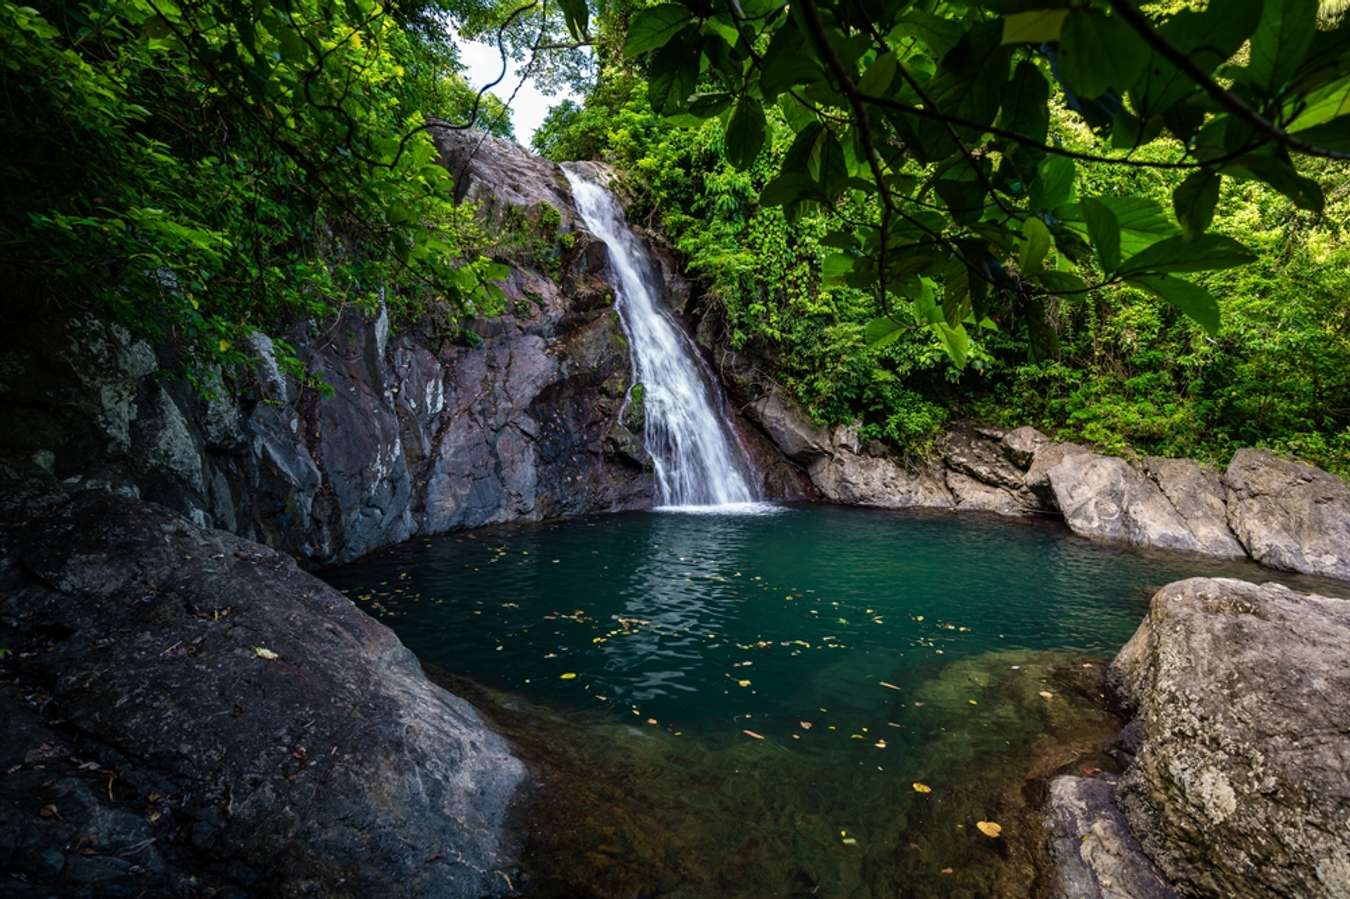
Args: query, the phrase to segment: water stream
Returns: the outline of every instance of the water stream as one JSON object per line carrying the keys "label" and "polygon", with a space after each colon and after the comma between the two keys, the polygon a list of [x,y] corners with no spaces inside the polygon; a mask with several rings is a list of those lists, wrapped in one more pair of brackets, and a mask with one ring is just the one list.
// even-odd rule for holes
{"label": "water stream", "polygon": [[586,227],[606,245],[615,275],[616,304],[632,351],[635,385],[644,408],[644,443],[654,462],[662,506],[679,508],[743,506],[759,500],[750,463],[724,415],[725,398],[689,336],[659,300],[659,282],[645,247],[629,227],[616,196],[595,180],[595,173],[588,167],[569,165],[564,168]]}

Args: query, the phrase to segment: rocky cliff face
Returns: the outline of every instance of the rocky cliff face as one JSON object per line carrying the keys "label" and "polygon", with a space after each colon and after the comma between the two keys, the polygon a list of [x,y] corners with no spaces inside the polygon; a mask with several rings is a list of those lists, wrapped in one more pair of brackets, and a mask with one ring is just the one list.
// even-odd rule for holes
{"label": "rocky cliff face", "polygon": [[173,360],[113,327],[82,318],[23,322],[0,336],[0,416],[7,420],[2,453],[13,463],[42,467],[72,487],[99,486],[162,503],[202,525],[222,528],[316,563],[346,560],[414,535],[505,521],[537,519],[647,505],[653,494],[653,480],[641,440],[641,416],[624,415],[631,366],[608,282],[604,247],[577,227],[570,193],[557,167],[505,142],[465,132],[435,130],[446,165],[462,174],[458,186],[496,228],[544,229],[539,239],[564,248],[557,259],[516,259],[506,285],[508,315],[467,323],[476,338],[470,345],[430,320],[394,332],[385,314],[347,313],[334,322],[297,324],[287,336],[328,394],[300,384],[278,370],[270,341],[255,339],[262,364],[207,400],[184,382],[156,375]]}

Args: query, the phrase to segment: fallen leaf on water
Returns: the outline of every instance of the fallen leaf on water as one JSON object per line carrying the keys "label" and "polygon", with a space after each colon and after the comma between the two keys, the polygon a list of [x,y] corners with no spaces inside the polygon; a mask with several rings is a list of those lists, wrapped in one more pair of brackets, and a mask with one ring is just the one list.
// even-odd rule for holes
{"label": "fallen leaf on water", "polygon": [[899,691],[901,688],[891,683],[884,681],[879,681],[880,685],[888,689]]}
{"label": "fallen leaf on water", "polygon": [[267,648],[260,646],[255,646],[254,650],[257,656],[266,660],[276,660],[280,658],[278,654]]}
{"label": "fallen leaf on water", "polygon": [[954,874],[954,869],[950,867],[945,868],[941,869],[940,873],[944,875],[949,875]]}
{"label": "fallen leaf on water", "polygon": [[808,721],[800,721],[799,723],[801,728],[805,730],[810,730],[813,726],[812,722]]}
{"label": "fallen leaf on water", "polygon": [[977,701],[974,699],[969,699],[967,704],[973,705],[977,705]]}
{"label": "fallen leaf on water", "polygon": [[879,749],[884,749],[887,747],[887,743],[885,739],[880,739],[873,745]]}
{"label": "fallen leaf on water", "polygon": [[978,821],[976,824],[977,829],[983,834],[991,838],[995,838],[1001,835],[1002,828],[1000,824],[988,821]]}
{"label": "fallen leaf on water", "polygon": [[914,782],[912,786],[915,792],[922,794],[927,794],[932,792],[932,788],[925,784],[918,782]]}
{"label": "fallen leaf on water", "polygon": [[1039,694],[1041,697],[1048,700],[1053,698],[1053,693],[1046,691],[1040,691]]}
{"label": "fallen leaf on water", "polygon": [[648,718],[645,722],[649,725],[657,725],[658,723],[657,719],[653,718]]}
{"label": "fallen leaf on water", "polygon": [[747,679],[741,679],[737,681],[738,685],[743,688],[751,686],[751,681]]}
{"label": "fallen leaf on water", "polygon": [[575,679],[578,675],[574,672],[565,672],[560,675],[560,679],[567,680]]}
{"label": "fallen leaf on water", "polygon": [[763,735],[747,729],[742,731],[742,732],[753,739],[761,741],[765,739]]}

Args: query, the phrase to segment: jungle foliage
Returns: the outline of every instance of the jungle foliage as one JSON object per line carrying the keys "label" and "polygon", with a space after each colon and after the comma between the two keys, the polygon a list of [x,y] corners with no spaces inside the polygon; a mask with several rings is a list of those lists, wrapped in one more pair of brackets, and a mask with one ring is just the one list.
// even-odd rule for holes
{"label": "jungle foliage", "polygon": [[1345,472],[1350,465],[1350,316],[1346,300],[1345,168],[1350,142],[1350,27],[1314,2],[1219,0],[1192,5],[1038,0],[787,5],[666,3],[637,11],[625,22],[624,54],[602,54],[602,75],[584,106],[561,106],[535,137],[536,147],[557,158],[599,155],[629,167],[639,200],[685,252],[724,309],[731,338],[775,359],[780,376],[822,422],[863,419],[869,435],[917,449],[952,412],[1044,427],[1114,448],[1223,458],[1236,444],[1273,443]]}
{"label": "jungle foliage", "polygon": [[511,133],[499,101],[473,93],[456,74],[455,52],[443,11],[431,4],[384,7],[373,0],[289,0],[277,5],[226,0],[56,0],[28,7],[0,1],[0,172],[6,201],[0,211],[0,267],[14,306],[26,302],[88,307],[181,352],[190,373],[207,363],[244,361],[246,337],[255,329],[273,332],[298,317],[322,318],[346,307],[373,308],[384,301],[396,312],[415,312],[437,303],[454,313],[499,311],[501,267],[481,255],[471,209],[455,207],[450,180],[424,127],[429,112]]}

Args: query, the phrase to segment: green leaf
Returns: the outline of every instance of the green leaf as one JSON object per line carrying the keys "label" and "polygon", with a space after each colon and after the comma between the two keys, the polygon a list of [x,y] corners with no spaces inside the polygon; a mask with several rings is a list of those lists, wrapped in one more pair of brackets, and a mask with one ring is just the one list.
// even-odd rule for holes
{"label": "green leaf", "polygon": [[895,342],[903,333],[903,326],[888,316],[884,316],[871,320],[864,328],[864,339],[870,348],[881,348]]}
{"label": "green leaf", "polygon": [[624,44],[624,55],[631,57],[663,46],[691,21],[689,11],[682,5],[671,3],[665,3],[636,12],[630,23],[627,37]]}
{"label": "green leaf", "polygon": [[1350,115],[1350,77],[1345,77],[1318,88],[1299,100],[1299,104],[1303,107],[1291,123],[1290,130],[1302,131],[1344,115]]}
{"label": "green leaf", "polygon": [[1091,10],[1077,9],[1069,15],[1061,35],[1058,63],[1065,82],[1080,98],[1095,99],[1113,87],[1123,94],[1138,78],[1148,61],[1149,49],[1130,25],[1116,16],[1107,16]]}
{"label": "green leaf", "polygon": [[1186,238],[1192,240],[1204,233],[1212,222],[1219,197],[1221,177],[1211,170],[1201,170],[1191,174],[1173,191],[1173,205],[1176,216]]}
{"label": "green leaf", "polygon": [[728,122],[725,133],[725,148],[728,161],[736,168],[747,169],[754,161],[764,144],[766,128],[766,121],[763,109],[758,100],[747,95],[738,102]]}
{"label": "green leaf", "polygon": [[682,35],[655,51],[651,61],[648,84],[648,97],[653,109],[662,113],[672,113],[683,109],[690,94],[697,88],[699,72],[699,55],[696,48],[686,35]]}
{"label": "green leaf", "polygon": [[[1210,3],[1202,10],[1184,10],[1171,17],[1158,29],[1158,33],[1177,49],[1187,54],[1194,65],[1207,74],[1229,60],[1256,29],[1262,14],[1263,0],[1226,0],[1221,3]],[[1199,90],[1195,81],[1154,51],[1130,94],[1136,114],[1145,119],[1163,114],[1174,104]]]}
{"label": "green leaf", "polygon": [[[1155,243],[1162,237],[1169,237],[1177,234],[1177,228],[1158,203],[1145,197],[1100,197],[1096,200],[1109,208],[1116,217],[1121,231],[1121,254],[1137,253]],[[1086,224],[1079,204],[1056,207],[1053,214],[1072,228],[1082,223],[1078,230],[1087,233]]]}
{"label": "green leaf", "polygon": [[1049,270],[1038,273],[1034,279],[1047,289],[1055,293],[1072,293],[1085,291],[1087,287],[1086,283],[1077,275],[1070,272]]}
{"label": "green leaf", "polygon": [[1040,270],[1052,243],[1050,232],[1041,219],[1032,216],[1024,221],[1022,227],[1023,240],[1019,257],[1019,266],[1023,273],[1033,273]]}
{"label": "green leaf", "polygon": [[1265,0],[1261,20],[1252,38],[1250,63],[1242,74],[1242,80],[1270,92],[1276,91],[1293,77],[1312,43],[1315,34],[1319,4],[1318,0]]}
{"label": "green leaf", "polygon": [[1046,139],[1049,122],[1049,108],[1048,104],[1049,86],[1036,64],[1028,60],[1022,60],[1016,67],[1012,83],[1003,101],[1000,117],[1002,126],[1041,143]]}
{"label": "green leaf", "polygon": [[815,181],[803,174],[795,173],[784,173],[769,181],[759,193],[759,202],[761,206],[788,206],[802,199],[821,199],[819,188]]}
{"label": "green leaf", "polygon": [[1023,12],[1005,16],[1003,21],[1002,44],[1022,43],[1047,43],[1059,40],[1062,27],[1069,11],[1062,9],[1041,9],[1028,12]]}
{"label": "green leaf", "polygon": [[954,365],[959,369],[963,368],[968,360],[970,341],[969,337],[963,326],[959,324],[954,326],[947,324],[944,320],[933,324],[932,326],[942,341],[948,356]]}
{"label": "green leaf", "polygon": [[1063,156],[1050,156],[1039,165],[1036,180],[1032,183],[1029,194],[1031,205],[1038,209],[1049,209],[1071,201],[1076,167],[1073,160]]}
{"label": "green leaf", "polygon": [[1207,234],[1190,241],[1181,236],[1164,239],[1133,255],[1120,266],[1120,274],[1196,271],[1229,268],[1248,263],[1255,259],[1255,255],[1240,243],[1230,237],[1214,234]]}
{"label": "green leaf", "polygon": [[1127,279],[1127,283],[1145,290],[1164,300],[1201,325],[1211,335],[1217,334],[1220,324],[1220,308],[1214,297],[1204,288],[1179,278],[1166,275],[1139,275]]}
{"label": "green leaf", "polygon": [[1299,208],[1321,213],[1325,202],[1320,184],[1315,180],[1301,175],[1288,163],[1271,156],[1250,155],[1242,157],[1223,167],[1223,172],[1240,178],[1264,182],[1288,198]]}
{"label": "green leaf", "polygon": [[1082,201],[1081,206],[1091,242],[1096,252],[1102,271],[1108,274],[1114,272],[1121,262],[1121,234],[1119,221],[1109,207],[1097,199],[1090,198]]}
{"label": "green leaf", "polygon": [[888,92],[897,70],[897,60],[894,53],[887,52],[876,59],[857,82],[857,88],[861,94],[876,96],[884,95]]}
{"label": "green leaf", "polygon": [[1301,140],[1327,150],[1342,152],[1350,152],[1350,114],[1294,133],[1293,135]]}
{"label": "green leaf", "polygon": [[839,281],[851,272],[856,261],[855,257],[846,253],[837,252],[827,255],[822,264],[822,277],[827,281]]}
{"label": "green leaf", "polygon": [[566,26],[573,39],[579,41],[584,39],[588,31],[589,19],[589,11],[586,0],[560,0],[560,5],[563,11]]}

